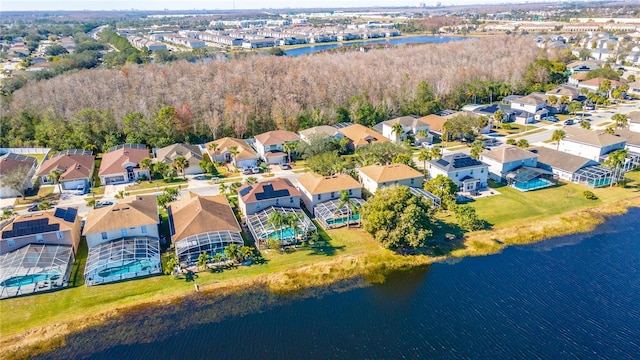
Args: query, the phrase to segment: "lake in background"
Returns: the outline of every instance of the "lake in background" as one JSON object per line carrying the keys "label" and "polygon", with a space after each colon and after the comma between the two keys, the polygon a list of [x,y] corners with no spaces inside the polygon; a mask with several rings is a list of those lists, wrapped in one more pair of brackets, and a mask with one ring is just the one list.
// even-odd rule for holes
{"label": "lake in background", "polygon": [[411,37],[388,38],[371,40],[357,41],[352,41],[341,43],[328,44],[322,45],[322,44],[303,47],[284,51],[287,56],[297,56],[304,55],[324,50],[333,49],[341,47],[346,47],[362,45],[381,44],[385,44],[394,45],[414,43],[416,44],[429,43],[443,43],[453,41],[458,41],[465,40],[468,38],[460,37],[448,37],[426,36],[417,36]]}
{"label": "lake in background", "polygon": [[[384,284],[367,286],[362,281],[308,298],[284,298],[258,289],[253,295],[223,303],[208,304],[188,301],[158,310],[150,309],[127,317],[126,322],[118,321],[67,338],[67,346],[43,357],[63,359],[85,357],[97,359],[169,359],[173,358],[252,359],[404,358],[547,359],[639,359],[640,353],[640,209],[632,209],[628,214],[611,219],[591,233],[560,237],[529,246],[511,247],[497,255],[464,259],[454,264],[439,264],[406,272],[392,273]],[[220,321],[208,321],[210,314],[226,312],[230,305],[234,309],[247,308],[247,314],[226,317]]]}

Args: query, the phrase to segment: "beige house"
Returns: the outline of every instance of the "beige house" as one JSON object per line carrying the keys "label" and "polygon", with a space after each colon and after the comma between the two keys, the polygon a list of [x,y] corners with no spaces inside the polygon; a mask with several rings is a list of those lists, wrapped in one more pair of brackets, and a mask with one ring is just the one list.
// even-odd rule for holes
{"label": "beige house", "polygon": [[150,180],[150,171],[147,169],[140,169],[140,161],[145,158],[150,158],[150,154],[145,145],[139,144],[124,144],[111,148],[108,153],[104,154],[100,165],[99,174],[102,185],[125,183],[134,181],[143,176]]}
{"label": "beige house", "polygon": [[1,236],[0,245],[0,255],[17,250],[29,244],[62,245],[68,245],[73,247],[74,253],[78,250],[80,239],[81,218],[77,216],[77,209],[72,207],[67,208],[58,208],[42,212],[19,215],[5,222],[0,231]]}
{"label": "beige house", "polygon": [[321,137],[325,137],[332,138],[338,140],[342,139],[344,136],[338,129],[332,126],[325,125],[318,126],[299,131],[300,140],[309,143],[311,138],[316,137],[314,136]]}
{"label": "beige house", "polygon": [[187,175],[201,174],[203,171],[199,164],[203,159],[202,153],[200,149],[197,145],[183,144],[175,144],[155,150],[156,161],[165,163],[171,165],[176,158],[183,156],[188,162],[188,166],[184,169],[184,173]]}
{"label": "beige house", "polygon": [[423,174],[416,170],[404,164],[393,164],[389,165],[374,165],[358,168],[358,175],[364,188],[373,194],[377,191],[378,188],[391,185],[401,185],[421,188],[423,183]]}
{"label": "beige house", "polygon": [[[424,121],[422,117],[404,116],[382,122],[382,135],[394,142],[399,142],[404,141],[407,136],[413,137],[418,144],[425,142],[431,143],[433,141],[433,137],[429,132],[429,124]],[[396,134],[393,129],[394,124],[400,124],[402,127],[402,134]],[[421,130],[425,130],[426,136],[421,137],[419,133]]]}
{"label": "beige house", "polygon": [[199,256],[204,252],[211,256],[223,252],[228,245],[233,244],[240,246],[244,245],[241,233],[241,229],[236,217],[225,195],[205,196],[199,196],[190,192],[168,206],[169,222],[171,237],[178,260],[186,266],[191,266],[196,264]]}
{"label": "beige house", "polygon": [[282,178],[275,178],[270,180],[264,181],[257,184],[247,184],[237,189],[239,202],[238,207],[244,216],[252,215],[270,206],[274,206],[296,208],[300,208],[300,191],[294,187],[288,179]]}
{"label": "beige house", "polygon": [[31,179],[35,173],[37,166],[37,160],[32,157],[11,153],[7,153],[7,154],[0,156],[0,198],[15,197],[22,195],[13,189],[4,185],[2,181],[2,177],[9,173],[19,168],[24,167],[28,168],[27,174],[27,178],[24,184],[24,190],[29,189],[33,186]]}
{"label": "beige house", "polygon": [[339,130],[345,137],[349,139],[349,148],[352,150],[377,142],[387,142],[390,140],[374,130],[359,124],[355,124],[339,129]]}
{"label": "beige house", "polygon": [[62,189],[67,190],[87,189],[90,185],[94,169],[94,164],[95,156],[89,151],[77,149],[67,150],[58,153],[43,162],[36,174],[39,177],[42,184],[53,184],[54,182],[50,175],[55,170],[61,172],[60,182]]}
{"label": "beige house", "polygon": [[307,172],[297,179],[299,184],[299,188],[302,200],[305,206],[310,212],[314,213],[314,209],[316,204],[332,200],[339,199],[343,190],[348,192],[349,197],[358,198],[362,196],[361,191],[362,185],[350,176],[346,174],[338,174],[330,176],[324,176],[311,172]]}
{"label": "beige house", "polygon": [[[226,137],[205,144],[207,150],[212,160],[218,162],[233,163],[238,168],[253,167],[257,167],[258,155],[245,140],[230,137]],[[234,157],[231,153],[232,148],[236,148],[238,152]],[[212,144],[216,145],[215,151],[211,149]]]}
{"label": "beige house", "polygon": [[287,154],[284,150],[284,144],[287,143],[299,141],[300,137],[296,134],[292,132],[284,130],[276,130],[256,135],[255,138],[255,144],[258,155],[266,162],[269,164],[283,164],[287,162]]}

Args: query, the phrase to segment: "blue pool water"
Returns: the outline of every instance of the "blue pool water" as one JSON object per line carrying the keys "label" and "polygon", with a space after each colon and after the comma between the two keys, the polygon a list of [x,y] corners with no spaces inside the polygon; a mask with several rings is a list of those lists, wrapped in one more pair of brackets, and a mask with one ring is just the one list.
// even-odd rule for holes
{"label": "blue pool water", "polygon": [[42,273],[26,275],[13,277],[3,281],[0,285],[4,287],[14,287],[27,285],[32,284],[43,281],[50,280],[56,280],[60,278],[60,272],[51,272],[49,273]]}
{"label": "blue pool water", "polygon": [[357,221],[360,219],[360,215],[358,214],[356,214],[349,217],[350,218],[344,217],[343,217],[335,219],[328,219],[327,222],[329,224],[343,224],[349,221]]}
{"label": "blue pool water", "polygon": [[110,277],[130,273],[134,273],[151,270],[153,265],[151,261],[147,260],[135,260],[135,261],[119,266],[107,268],[103,269],[97,274],[102,277]]}
{"label": "blue pool water", "polygon": [[604,178],[606,179],[592,180],[588,181],[589,186],[598,187],[610,186],[612,180],[609,178]]}
{"label": "blue pool water", "polygon": [[513,187],[521,191],[529,191],[547,187],[553,185],[552,183],[546,180],[538,178],[537,178],[524,183],[513,183]]}
{"label": "blue pool water", "polygon": [[281,240],[291,239],[295,237],[295,231],[291,228],[285,228],[287,229],[278,230],[267,234],[263,234],[262,238],[264,239],[268,239],[273,238]]}

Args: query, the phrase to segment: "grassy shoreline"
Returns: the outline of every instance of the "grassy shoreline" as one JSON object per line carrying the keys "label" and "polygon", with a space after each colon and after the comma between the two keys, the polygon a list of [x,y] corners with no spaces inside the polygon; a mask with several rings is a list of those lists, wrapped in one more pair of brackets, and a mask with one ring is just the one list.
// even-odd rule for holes
{"label": "grassy shoreline", "polygon": [[[327,286],[344,280],[362,278],[374,283],[384,281],[383,272],[427,265],[448,259],[472,256],[482,256],[498,253],[508,246],[532,243],[557,236],[590,231],[608,217],[623,214],[631,207],[640,207],[640,196],[635,192],[628,192],[626,197],[609,202],[531,221],[467,234],[461,242],[462,246],[450,252],[450,256],[431,256],[421,255],[403,256],[382,248],[362,230],[332,230],[330,236],[336,240],[331,257],[327,261],[317,257],[330,255],[309,253],[274,255],[272,259],[273,266],[267,269],[253,268],[243,268],[228,272],[226,276],[214,278],[204,273],[200,283],[200,293],[195,292],[192,284],[174,280],[166,276],[137,280],[143,282],[146,287],[112,299],[105,295],[111,286],[125,287],[127,283],[99,287],[70,289],[65,291],[82,291],[89,294],[86,299],[67,299],[74,303],[66,304],[66,311],[49,315],[33,322],[29,303],[43,297],[41,301],[54,300],[57,293],[52,293],[0,301],[0,308],[3,318],[10,312],[15,319],[0,322],[1,345],[7,358],[26,358],[64,345],[68,335],[82,331],[143,308],[174,303],[196,296],[222,296],[255,287],[261,287],[276,295],[291,293],[315,287]],[[337,253],[347,247],[351,250],[343,254]]]}

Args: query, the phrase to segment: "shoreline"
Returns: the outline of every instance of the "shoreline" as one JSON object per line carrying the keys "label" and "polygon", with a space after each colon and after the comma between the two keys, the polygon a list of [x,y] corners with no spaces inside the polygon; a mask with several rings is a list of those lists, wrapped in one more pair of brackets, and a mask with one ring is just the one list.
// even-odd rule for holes
{"label": "shoreline", "polygon": [[328,286],[339,282],[361,278],[370,283],[385,282],[385,272],[412,268],[469,256],[485,256],[499,253],[508,246],[531,244],[558,236],[589,232],[610,217],[625,214],[631,207],[640,207],[640,196],[636,195],[625,199],[591,208],[574,211],[528,224],[475,232],[467,235],[464,240],[464,248],[453,251],[450,256],[401,255],[385,250],[356,254],[343,255],[332,259],[282,271],[202,285],[199,293],[188,291],[170,294],[163,294],[121,305],[116,308],[81,317],[77,316],[58,323],[50,324],[20,332],[3,336],[0,343],[8,359],[26,358],[51,351],[66,344],[66,337],[119,318],[146,308],[171,304],[196,297],[207,296],[222,298],[258,286],[263,288],[276,295],[286,295],[318,287]]}

